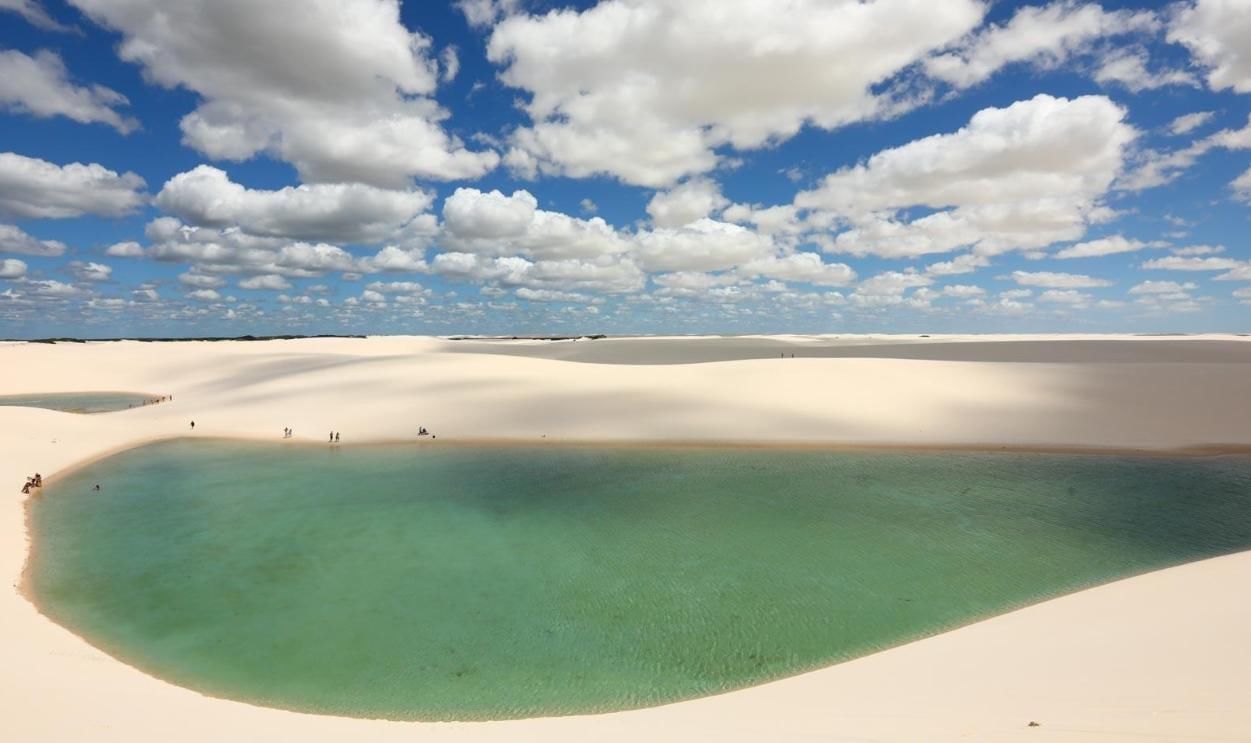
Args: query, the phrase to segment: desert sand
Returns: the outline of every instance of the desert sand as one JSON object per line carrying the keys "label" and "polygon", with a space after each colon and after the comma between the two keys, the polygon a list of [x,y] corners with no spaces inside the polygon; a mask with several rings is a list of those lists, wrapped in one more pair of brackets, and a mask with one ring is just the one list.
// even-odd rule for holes
{"label": "desert sand", "polygon": [[0,483],[9,493],[0,506],[0,567],[12,586],[0,595],[0,726],[7,741],[403,740],[407,741],[870,740],[1244,741],[1251,738],[1251,552],[1209,560],[1093,588],[843,664],[729,694],[644,710],[592,716],[465,724],[397,723],[318,717],[209,698],[146,676],[47,620],[19,592],[27,544],[21,483],[37,470],[50,480],[70,466],[147,441],[183,435],[278,439],[289,425],[298,441],[319,442],[336,429],[344,444],[413,439],[419,424],[439,435],[438,445],[466,442],[631,442],[1141,450],[1205,452],[1251,448],[1251,338],[1213,335],[1181,338],[1083,336],[630,338],[555,342],[434,339],[411,337],[240,342],[1,344],[0,394],[117,390],[175,396],[164,404],[93,416],[0,406]]}

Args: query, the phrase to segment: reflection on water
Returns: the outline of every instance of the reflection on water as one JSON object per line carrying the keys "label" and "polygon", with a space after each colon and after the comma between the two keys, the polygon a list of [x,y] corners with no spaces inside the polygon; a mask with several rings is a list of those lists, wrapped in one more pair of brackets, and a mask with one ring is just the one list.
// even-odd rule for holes
{"label": "reflection on water", "polygon": [[471,448],[376,447],[328,449],[200,441],[152,445],[100,462],[55,483],[31,506],[35,541],[32,590],[51,617],[146,671],[212,694],[294,709],[393,719],[487,719],[611,710],[656,704],[741,687],[863,654],[1050,596],[1138,572],[1251,547],[1251,457],[1168,460],[1037,454],[839,452],[719,449]]}
{"label": "reflection on water", "polygon": [[5,406],[35,407],[82,414],[100,413],[126,409],[152,403],[155,398],[150,395],[134,393],[90,392],[76,392],[74,393],[54,393],[11,395],[0,395],[0,407]]}

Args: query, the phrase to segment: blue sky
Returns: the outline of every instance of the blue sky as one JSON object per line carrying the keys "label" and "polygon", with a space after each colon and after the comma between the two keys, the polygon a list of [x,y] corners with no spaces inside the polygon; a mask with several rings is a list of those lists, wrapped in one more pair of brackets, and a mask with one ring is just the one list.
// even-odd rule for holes
{"label": "blue sky", "polygon": [[45,0],[0,0],[0,337],[321,333],[1172,332],[1249,330],[1251,298],[1251,0],[1187,0],[1177,3],[1053,3],[793,0],[619,0],[615,2],[323,0]]}

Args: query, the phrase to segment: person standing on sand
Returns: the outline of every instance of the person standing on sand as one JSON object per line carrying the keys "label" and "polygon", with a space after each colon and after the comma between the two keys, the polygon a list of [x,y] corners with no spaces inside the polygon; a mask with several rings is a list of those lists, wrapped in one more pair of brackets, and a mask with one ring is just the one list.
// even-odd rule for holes
{"label": "person standing on sand", "polygon": [[336,444],[337,443],[339,442],[339,434],[337,431],[334,436],[334,440]]}
{"label": "person standing on sand", "polygon": [[195,422],[191,420],[190,425],[191,430],[194,430],[195,426]]}

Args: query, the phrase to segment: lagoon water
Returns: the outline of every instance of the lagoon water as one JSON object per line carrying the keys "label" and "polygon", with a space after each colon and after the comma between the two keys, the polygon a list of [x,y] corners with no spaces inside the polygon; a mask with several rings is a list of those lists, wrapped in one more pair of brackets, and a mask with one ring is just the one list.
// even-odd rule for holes
{"label": "lagoon water", "polygon": [[151,395],[136,393],[112,392],[73,392],[12,395],[0,395],[0,406],[35,407],[82,414],[91,414],[115,411],[139,406],[154,399]]}
{"label": "lagoon water", "polygon": [[1251,546],[1251,457],[1180,459],[1012,453],[922,453],[728,449],[482,448],[431,446],[325,447],[181,440],[131,450],[58,479],[30,506],[34,541],[29,588],[43,612],[144,671],[210,694],[272,706],[343,715],[400,719],[492,719],[605,711],[652,705],[742,687],[847,659],[1092,584]]}

